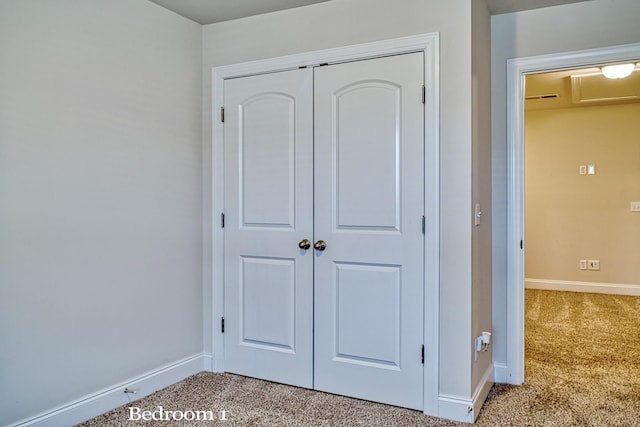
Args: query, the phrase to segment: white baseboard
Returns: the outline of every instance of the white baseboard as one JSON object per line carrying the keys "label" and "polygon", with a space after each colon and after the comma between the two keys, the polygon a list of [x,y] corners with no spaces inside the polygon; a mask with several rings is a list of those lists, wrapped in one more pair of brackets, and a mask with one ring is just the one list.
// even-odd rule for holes
{"label": "white baseboard", "polygon": [[509,383],[509,380],[508,367],[506,364],[502,363],[494,363],[494,383]]}
{"label": "white baseboard", "polygon": [[590,282],[568,281],[543,279],[525,278],[525,288],[530,289],[552,290],[561,291],[596,293],[633,296],[640,296],[640,285],[628,284],[602,283]]}
{"label": "white baseboard", "polygon": [[216,372],[220,373],[221,372],[225,372],[224,369],[224,359],[216,358],[214,354],[212,357],[212,372]]}
{"label": "white baseboard", "polygon": [[214,369],[214,358],[212,353],[208,353],[207,352],[203,353],[203,367],[205,371],[210,372],[215,372]]}
{"label": "white baseboard", "polygon": [[485,372],[476,389],[471,399],[464,399],[440,395],[438,399],[438,417],[444,418],[456,421],[470,423],[474,423],[477,416],[493,384],[494,370],[493,365],[490,365]]}
{"label": "white baseboard", "polygon": [[472,423],[474,422],[473,403],[470,399],[462,399],[440,395],[438,399],[438,417],[461,422]]}
{"label": "white baseboard", "polygon": [[479,413],[481,408],[485,401],[494,383],[494,368],[492,364],[490,364],[485,371],[472,397],[473,417],[474,422]]}
{"label": "white baseboard", "polygon": [[[204,354],[199,354],[178,361],[98,392],[85,396],[75,401],[47,412],[19,422],[14,426],[18,427],[34,426],[41,427],[63,427],[77,424],[143,397],[205,370]],[[135,391],[137,394],[124,394],[125,388]]]}

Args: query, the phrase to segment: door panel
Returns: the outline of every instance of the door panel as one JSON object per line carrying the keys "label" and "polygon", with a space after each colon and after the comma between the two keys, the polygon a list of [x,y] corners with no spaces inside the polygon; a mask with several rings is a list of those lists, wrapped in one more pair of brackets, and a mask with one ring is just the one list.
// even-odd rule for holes
{"label": "door panel", "polygon": [[424,237],[422,233],[423,197],[423,108],[421,93],[423,81],[423,54],[411,54],[316,68],[314,86],[315,238],[326,241],[326,251],[315,251],[314,317],[314,387],[320,390],[422,410],[423,374],[421,351],[423,340],[423,257]]}
{"label": "door panel", "polygon": [[[400,129],[400,113],[399,108],[400,88],[385,81],[366,81],[368,82],[350,85],[334,94],[332,123],[339,124],[334,131],[334,135],[337,188],[337,224],[340,229],[369,228],[397,230],[399,221],[398,169],[400,165],[398,160]],[[372,116],[379,118],[375,123],[370,120]]]}
{"label": "door panel", "polygon": [[298,247],[299,240],[312,239],[313,198],[312,69],[226,80],[225,85],[225,362],[225,371],[309,388],[313,386],[312,370],[313,320],[313,258],[311,253]]}
{"label": "door panel", "polygon": [[400,270],[399,266],[335,263],[336,271],[336,313],[334,329],[336,340],[335,359],[342,362],[379,367],[385,369],[400,369]]}
{"label": "door panel", "polygon": [[295,260],[291,259],[241,257],[241,267],[239,288],[239,308],[241,312],[238,316],[241,322],[239,326],[241,343],[274,350],[293,352],[295,347],[295,276],[294,272]]}
{"label": "door panel", "polygon": [[[254,226],[275,226],[294,227],[294,211],[295,197],[294,192],[295,154],[295,98],[277,93],[268,93],[255,96],[238,105],[239,150],[240,204],[242,219],[241,227]],[[269,144],[265,143],[265,135],[269,135]]]}

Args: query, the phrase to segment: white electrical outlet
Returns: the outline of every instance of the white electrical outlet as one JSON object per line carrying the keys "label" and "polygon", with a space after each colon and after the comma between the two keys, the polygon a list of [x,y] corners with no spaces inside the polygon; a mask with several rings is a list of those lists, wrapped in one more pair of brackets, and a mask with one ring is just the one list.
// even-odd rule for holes
{"label": "white electrical outlet", "polygon": [[630,211],[633,212],[640,212],[640,202],[636,202],[631,202],[630,205]]}
{"label": "white electrical outlet", "polygon": [[596,270],[594,271],[600,270],[600,264],[599,260],[588,260],[588,269],[591,270]]}
{"label": "white electrical outlet", "polygon": [[579,168],[579,174],[582,175],[586,175],[587,173],[587,166],[585,165],[580,165]]}
{"label": "white electrical outlet", "polygon": [[582,270],[586,270],[588,269],[588,265],[587,260],[583,259],[582,259],[580,260],[579,261],[579,269]]}
{"label": "white electrical outlet", "polygon": [[482,351],[486,352],[488,349],[491,343],[491,335],[493,335],[489,332],[482,332],[481,338],[482,340]]}

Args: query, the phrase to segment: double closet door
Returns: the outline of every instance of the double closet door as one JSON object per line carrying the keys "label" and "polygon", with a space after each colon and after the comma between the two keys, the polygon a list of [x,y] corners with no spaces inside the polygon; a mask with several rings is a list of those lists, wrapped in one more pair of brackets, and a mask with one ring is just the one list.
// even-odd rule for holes
{"label": "double closet door", "polygon": [[423,53],[402,55],[225,80],[224,86],[225,126],[225,298],[225,371],[318,390],[417,409],[423,408],[423,304],[424,236],[423,232],[424,186]]}

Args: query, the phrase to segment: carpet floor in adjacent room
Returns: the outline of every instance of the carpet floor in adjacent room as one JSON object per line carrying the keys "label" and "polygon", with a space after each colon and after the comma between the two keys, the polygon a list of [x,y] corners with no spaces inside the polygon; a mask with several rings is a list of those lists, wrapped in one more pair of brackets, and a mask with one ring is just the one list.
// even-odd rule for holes
{"label": "carpet floor in adjacent room", "polygon": [[[477,426],[542,426],[546,427],[585,426],[640,426],[640,297],[534,290],[526,290],[525,384],[521,386],[495,384],[476,421]],[[203,372],[150,395],[90,420],[79,426],[86,427],[133,426],[200,426],[205,425],[260,426],[462,426],[466,424],[425,416],[421,412],[278,384],[231,374],[207,373]],[[188,411],[224,411],[226,421],[128,421],[130,405],[152,411],[161,405],[165,410]]]}

